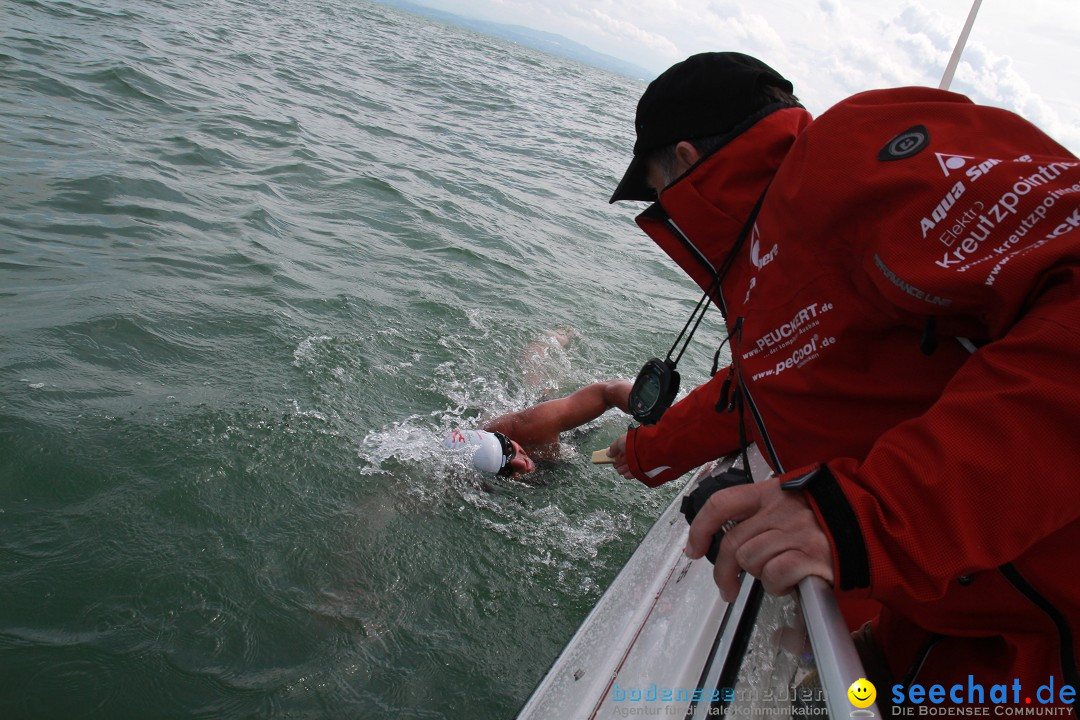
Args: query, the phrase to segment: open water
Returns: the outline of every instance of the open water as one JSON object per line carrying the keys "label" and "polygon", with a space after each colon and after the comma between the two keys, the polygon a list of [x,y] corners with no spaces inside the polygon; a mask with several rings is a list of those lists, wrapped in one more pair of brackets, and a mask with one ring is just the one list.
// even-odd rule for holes
{"label": "open water", "polygon": [[[563,456],[525,483],[484,480],[440,449],[446,432],[605,377],[632,376],[647,357],[665,352],[698,294],[632,223],[633,208],[606,204],[632,146],[631,119],[641,83],[361,0],[1,0],[0,5],[0,717],[7,718],[400,718],[499,718],[512,717],[671,496],[630,483],[586,459],[626,428],[614,412],[565,437]],[[687,387],[703,380],[719,335],[713,313],[681,365]],[[553,327],[573,333],[570,345],[537,354],[528,347]]]}

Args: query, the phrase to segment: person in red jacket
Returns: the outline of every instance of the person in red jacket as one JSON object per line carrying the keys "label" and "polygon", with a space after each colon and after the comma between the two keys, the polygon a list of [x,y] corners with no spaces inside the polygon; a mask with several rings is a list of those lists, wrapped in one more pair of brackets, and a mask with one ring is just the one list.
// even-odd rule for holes
{"label": "person in red jacket", "polygon": [[843,101],[815,120],[795,102],[790,83],[761,61],[736,53],[705,53],[678,63],[651,83],[637,105],[634,157],[612,200],[654,201],[636,220],[645,232],[721,307],[730,336],[732,363],[667,411],[656,425],[633,430],[611,446],[616,468],[652,486],[668,481],[703,462],[738,450],[741,435],[760,446],[775,475],[765,482],[723,490],[710,499],[691,527],[687,554],[699,558],[725,521],[740,521],[724,538],[714,574],[719,588],[731,598],[742,570],[760,578],[768,592],[784,593],[809,574],[831,582],[840,601],[875,600],[882,608],[869,627],[896,683],[1020,685],[1030,694],[1050,681],[1076,689],[1080,625],[1080,575],[1073,570],[1080,545],[1080,382],[1080,161],[1024,119],[949,92],[917,87],[865,92]]}

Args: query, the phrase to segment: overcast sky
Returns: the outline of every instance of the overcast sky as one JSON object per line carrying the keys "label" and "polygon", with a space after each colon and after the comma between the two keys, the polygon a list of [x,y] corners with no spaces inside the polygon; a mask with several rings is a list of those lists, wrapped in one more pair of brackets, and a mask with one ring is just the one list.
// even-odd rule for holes
{"label": "overcast sky", "polygon": [[[817,114],[845,96],[866,89],[903,85],[938,85],[954,45],[971,8],[971,0],[751,0],[415,0],[454,13],[558,33],[598,51],[636,63],[656,73],[691,54],[707,50],[737,50],[757,56],[787,76],[808,109]],[[1076,154],[1080,154],[1080,0],[984,0],[952,87],[978,101],[1020,112]]]}

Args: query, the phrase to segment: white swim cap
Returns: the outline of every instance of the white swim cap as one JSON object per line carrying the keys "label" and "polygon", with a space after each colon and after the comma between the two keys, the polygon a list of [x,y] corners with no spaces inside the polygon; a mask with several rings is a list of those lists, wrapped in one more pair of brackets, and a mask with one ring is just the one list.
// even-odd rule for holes
{"label": "white swim cap", "polygon": [[479,430],[456,430],[443,441],[444,446],[452,450],[472,452],[472,463],[475,468],[484,472],[497,473],[502,469],[504,458],[501,442],[493,433]]}

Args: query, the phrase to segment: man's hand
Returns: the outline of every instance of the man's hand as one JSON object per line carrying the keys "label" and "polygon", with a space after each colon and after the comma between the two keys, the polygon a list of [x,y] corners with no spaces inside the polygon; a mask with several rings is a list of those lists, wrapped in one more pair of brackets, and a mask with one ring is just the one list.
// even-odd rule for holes
{"label": "man's hand", "polygon": [[631,480],[635,479],[633,475],[630,471],[626,457],[626,435],[624,434],[615,440],[608,449],[607,455],[613,459],[613,466],[616,471],[625,478]]}
{"label": "man's hand", "polygon": [[832,558],[829,542],[808,503],[800,492],[786,492],[780,489],[779,480],[774,477],[762,482],[725,489],[711,496],[692,523],[685,552],[692,559],[701,558],[708,549],[714,535],[727,521],[738,521],[723,537],[714,570],[714,579],[724,599],[730,603],[739,591],[739,574],[743,569],[762,581],[765,591],[775,595],[786,593],[805,577],[815,575],[833,583]]}

